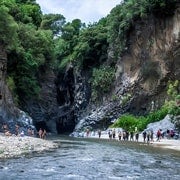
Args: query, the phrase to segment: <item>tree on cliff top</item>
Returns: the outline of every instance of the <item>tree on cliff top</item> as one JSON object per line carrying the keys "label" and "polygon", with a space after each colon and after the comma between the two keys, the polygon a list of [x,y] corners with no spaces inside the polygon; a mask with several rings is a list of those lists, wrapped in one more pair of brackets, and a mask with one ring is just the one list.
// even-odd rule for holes
{"label": "tree on cliff top", "polygon": [[0,40],[0,45],[6,48],[12,47],[12,46],[16,44],[17,38],[17,31],[18,27],[17,23],[16,23],[11,15],[9,15],[8,10],[9,9],[4,6],[0,6],[0,35],[1,33]]}

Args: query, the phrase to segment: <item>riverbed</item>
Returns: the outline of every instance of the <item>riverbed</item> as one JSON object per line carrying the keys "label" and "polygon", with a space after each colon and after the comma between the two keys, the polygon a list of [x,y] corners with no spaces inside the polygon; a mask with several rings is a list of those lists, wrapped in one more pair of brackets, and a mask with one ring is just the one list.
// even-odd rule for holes
{"label": "riverbed", "polygon": [[37,180],[41,179],[54,180],[105,180],[112,179],[116,180],[137,179],[143,180],[154,179],[165,180],[167,179],[180,180],[180,153],[176,151],[152,147],[142,143],[123,142],[106,140],[101,139],[75,138],[63,136],[59,136],[52,139],[54,141],[61,144],[59,148],[52,152],[46,152],[41,154],[35,155],[22,156],[21,158],[13,159],[0,160],[0,180],[25,180]]}

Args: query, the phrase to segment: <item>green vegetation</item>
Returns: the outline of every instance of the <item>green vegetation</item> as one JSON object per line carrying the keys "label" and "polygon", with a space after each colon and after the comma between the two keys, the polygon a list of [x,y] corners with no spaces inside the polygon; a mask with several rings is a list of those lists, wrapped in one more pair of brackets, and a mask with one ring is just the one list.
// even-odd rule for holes
{"label": "green vegetation", "polygon": [[164,105],[168,110],[168,112],[169,114],[180,115],[180,94],[178,94],[178,91],[180,84],[178,80],[177,80],[173,82],[171,81],[170,80],[168,84],[168,88],[167,92],[168,96],[169,96]]}
{"label": "green vegetation", "polygon": [[[162,107],[158,110],[150,113],[146,116],[136,116],[128,114],[126,115],[121,116],[111,127],[115,128],[116,127],[120,127],[126,130],[131,131],[135,129],[136,126],[140,132],[141,131],[144,130],[149,123],[151,123],[162,120],[167,114],[178,115],[180,115],[180,105],[179,107],[180,102],[180,95],[178,94],[179,82],[178,80],[174,81],[175,82],[170,81],[168,85],[167,93],[169,100],[166,101]],[[179,104],[177,104],[178,102]]]}
{"label": "green vegetation", "polygon": [[116,127],[120,127],[126,130],[130,131],[135,130],[135,126],[140,131],[144,130],[149,123],[151,123],[162,120],[168,113],[168,110],[164,107],[161,108],[161,109],[155,112],[152,112],[146,116],[139,116],[129,115],[131,114],[121,116],[111,127],[116,128]]}
{"label": "green vegetation", "polygon": [[108,26],[108,42],[113,44],[114,46],[115,51],[114,58],[115,59],[122,54],[124,50],[127,45],[127,37],[129,32],[134,25],[135,25],[136,21],[146,17],[152,12],[157,15],[163,16],[167,16],[173,13],[174,12],[175,4],[179,0],[166,0],[168,1],[162,0],[125,0],[122,4],[117,6],[113,9],[112,10],[110,14],[107,18]]}
{"label": "green vegetation", "polygon": [[[166,16],[173,13],[177,0],[166,1],[162,0],[126,0],[121,4],[115,7],[107,17],[102,19],[97,23],[86,25],[78,19],[75,19],[71,22],[66,22],[65,17],[60,14],[42,14],[40,7],[35,0],[0,0],[0,48],[5,49],[8,54],[8,64],[7,73],[8,77],[7,81],[10,88],[13,91],[16,102],[20,102],[39,97],[41,90],[40,78],[42,73],[48,68],[57,72],[63,73],[67,65],[71,63],[82,71],[91,72],[92,98],[94,101],[102,93],[107,93],[112,85],[114,76],[116,62],[127,45],[127,36],[136,21],[142,18],[146,18],[149,13],[153,12],[157,15],[160,14]],[[115,51],[114,57],[107,62],[108,53],[112,48],[114,53]],[[148,75],[150,71],[154,70],[154,65],[152,65],[150,70],[144,72]],[[123,103],[125,103],[129,100],[129,96],[124,98]],[[149,47],[151,43],[147,46]]]}
{"label": "green vegetation", "polygon": [[13,46],[15,46],[17,39],[17,32],[18,26],[16,22],[15,22],[13,18],[9,13],[9,9],[3,5],[1,7],[1,3],[0,6],[0,35],[1,33],[0,40],[0,45],[7,49]]}
{"label": "green vegetation", "polygon": [[112,82],[114,78],[115,72],[114,68],[108,67],[101,67],[98,69],[94,68],[93,70],[92,81],[92,96],[93,100],[95,100],[100,96],[101,98],[102,94],[103,93],[105,93],[109,92]]}

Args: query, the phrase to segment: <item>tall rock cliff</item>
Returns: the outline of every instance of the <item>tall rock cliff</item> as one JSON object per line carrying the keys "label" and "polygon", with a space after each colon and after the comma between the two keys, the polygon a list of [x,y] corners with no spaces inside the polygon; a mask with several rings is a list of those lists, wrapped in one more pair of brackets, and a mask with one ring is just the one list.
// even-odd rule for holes
{"label": "tall rock cliff", "polygon": [[[146,114],[152,110],[157,109],[163,105],[167,97],[167,85],[169,80],[175,81],[176,80],[180,80],[180,6],[178,6],[173,15],[164,17],[159,16],[152,14],[145,19],[138,20],[131,28],[127,36],[127,45],[123,54],[116,63],[116,76],[111,93],[101,99],[103,99],[99,106],[92,108],[88,104],[86,114],[79,114],[77,123],[74,131],[79,131],[88,126],[95,128],[106,127],[123,113],[131,113],[137,115],[141,115]],[[113,48],[109,48],[109,57],[108,62],[110,62],[114,59],[115,53]],[[111,44],[110,47],[114,47],[118,46],[117,40],[115,44]]]}
{"label": "tall rock cliff", "polygon": [[[126,50],[118,59],[116,66],[116,77],[111,92],[105,95],[102,94],[101,102],[95,103],[91,103],[91,88],[89,83],[91,75],[90,71],[80,70],[75,66],[71,64],[68,66],[64,74],[60,72],[57,76],[50,70],[45,69],[41,74],[40,78],[40,82],[42,89],[40,100],[27,102],[26,109],[31,115],[37,128],[46,127],[49,131],[57,133],[72,132],[74,129],[74,132],[80,131],[86,127],[89,126],[93,128],[106,128],[122,114],[128,112],[138,115],[142,115],[147,113],[153,109],[159,108],[164,102],[167,96],[167,84],[169,80],[180,80],[180,48],[180,8],[178,7],[172,16],[162,17],[152,14],[145,19],[136,21],[128,33]],[[116,44],[111,44],[109,48],[107,64],[110,63],[113,58],[115,53],[113,47],[118,46],[117,41]]]}
{"label": "tall rock cliff", "polygon": [[13,134],[15,131],[15,125],[17,124],[22,127],[26,134],[26,131],[29,127],[30,128],[34,129],[33,123],[31,117],[29,116],[24,112],[16,107],[13,101],[13,98],[11,92],[10,92],[6,83],[6,79],[7,61],[7,55],[3,45],[0,45],[0,133],[2,130],[1,128],[3,124],[7,124],[9,128],[9,129]]}
{"label": "tall rock cliff", "polygon": [[[56,73],[49,67],[41,67],[39,74],[39,83],[41,87],[41,91],[38,99],[31,99],[25,102],[23,108],[33,119],[33,123],[37,129],[41,128],[45,128],[49,131],[55,133],[76,132],[81,130],[88,126],[94,128],[106,128],[122,114],[127,112],[138,115],[142,115],[147,113],[152,110],[157,109],[162,105],[167,97],[167,84],[169,80],[180,80],[180,8],[178,5],[173,15],[169,16],[163,17],[152,14],[145,19],[137,20],[127,33],[127,41],[124,53],[119,56],[115,64],[116,70],[116,75],[111,91],[107,94],[101,94],[101,101],[95,103],[91,101],[91,95],[92,91],[90,81],[92,75],[90,71],[83,70],[72,64],[67,67],[65,73]],[[15,123],[22,117],[19,109],[15,108],[13,101],[5,82],[6,70],[6,63],[7,59],[2,47],[0,47],[0,84],[0,113],[2,121],[7,121]],[[108,58],[106,64],[114,62],[114,57],[116,53],[114,48],[121,42],[115,41],[117,43],[110,44],[108,52]]]}
{"label": "tall rock cliff", "polygon": [[132,98],[131,104],[128,110],[136,114],[146,112],[150,110],[152,100],[155,104],[156,109],[161,106],[166,98],[167,84],[169,80],[180,80],[180,48],[180,8],[177,8],[173,16],[164,18],[159,16],[151,15],[147,19],[136,22],[135,26],[130,30],[128,40],[126,51],[122,57],[118,59],[117,66],[115,88],[113,93],[119,96],[122,96],[129,93]]}

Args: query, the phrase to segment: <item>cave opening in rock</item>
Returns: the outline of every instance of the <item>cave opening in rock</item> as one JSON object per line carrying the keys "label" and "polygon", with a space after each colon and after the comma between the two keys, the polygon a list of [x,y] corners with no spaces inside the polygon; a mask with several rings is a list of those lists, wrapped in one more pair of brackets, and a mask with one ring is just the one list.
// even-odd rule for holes
{"label": "cave opening in rock", "polygon": [[36,122],[35,126],[38,132],[40,128],[44,130],[45,129],[48,133],[49,131],[49,130],[45,122],[43,121],[38,121],[40,122]]}
{"label": "cave opening in rock", "polygon": [[60,117],[56,122],[56,129],[58,134],[68,134],[72,132],[73,132],[73,131],[75,127],[75,121],[72,119],[67,119],[67,118],[65,115],[64,117]]}

